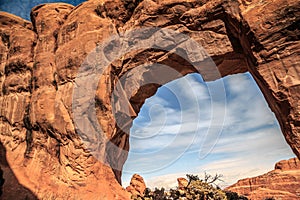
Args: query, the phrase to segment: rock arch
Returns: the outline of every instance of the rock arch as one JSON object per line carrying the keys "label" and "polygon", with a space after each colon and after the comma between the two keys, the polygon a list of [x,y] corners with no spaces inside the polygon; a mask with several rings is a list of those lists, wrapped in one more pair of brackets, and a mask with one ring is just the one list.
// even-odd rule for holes
{"label": "rock arch", "polygon": [[[105,157],[106,164],[97,161],[83,145],[75,127],[72,110],[72,94],[77,71],[90,51],[113,34],[121,34],[125,31],[145,27],[164,27],[187,34],[202,45],[217,65],[221,76],[249,71],[261,89],[270,107],[277,117],[286,140],[296,155],[300,158],[300,151],[299,58],[299,13],[300,3],[291,0],[285,1],[262,2],[254,0],[250,2],[233,0],[223,1],[170,0],[166,1],[151,0],[137,1],[107,1],[90,0],[76,7],[66,4],[46,4],[35,7],[31,13],[32,23],[7,13],[0,12],[0,32],[2,40],[0,41],[1,69],[0,81],[1,89],[1,129],[0,140],[7,152],[7,160],[19,181],[40,198],[57,197],[68,197],[121,199],[126,199],[128,195],[119,185],[122,170],[113,170],[110,166],[121,169],[127,156],[122,149],[129,150],[128,136],[125,132],[131,127],[130,122],[139,111],[145,99],[153,95],[160,84],[149,84],[137,89],[133,82],[124,87],[124,91],[131,91],[130,104],[132,111],[130,116],[122,114],[118,115],[123,123],[122,129],[118,126],[112,113],[111,96],[114,86],[123,75],[147,60],[174,67],[183,75],[196,71],[186,61],[173,54],[152,49],[131,52],[111,63],[101,76],[96,93],[95,100],[97,119],[110,143],[116,145],[120,149],[111,151],[111,146],[100,139],[99,150]],[[202,74],[203,78],[208,81],[213,79],[205,70]],[[136,81],[144,76],[140,73]],[[81,100],[85,101],[84,94]],[[40,183],[40,179],[46,180]]]}

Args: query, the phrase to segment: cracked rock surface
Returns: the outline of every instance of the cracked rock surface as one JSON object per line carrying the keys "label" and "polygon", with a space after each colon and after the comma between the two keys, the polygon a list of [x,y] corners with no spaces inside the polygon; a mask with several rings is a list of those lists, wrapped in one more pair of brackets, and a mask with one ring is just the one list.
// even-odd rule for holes
{"label": "cracked rock surface", "polygon": [[[20,184],[26,187],[39,199],[127,199],[131,196],[120,186],[122,167],[127,158],[129,147],[129,130],[133,120],[137,115],[146,98],[152,96],[160,85],[179,77],[177,73],[156,84],[148,84],[140,87],[141,83],[155,77],[155,70],[150,67],[134,71],[140,65],[147,62],[153,62],[168,66],[176,70],[181,76],[194,72],[200,72],[204,80],[211,81],[224,76],[249,71],[256,81],[280,124],[284,137],[296,155],[300,158],[300,56],[299,28],[300,12],[300,2],[291,0],[258,1],[234,0],[222,1],[176,0],[89,0],[77,6],[61,3],[39,5],[32,9],[30,22],[5,12],[0,12],[0,141],[5,151],[7,162]],[[74,109],[90,110],[82,107],[87,100],[85,94],[80,94],[74,105],[73,98],[73,91],[80,66],[86,61],[92,64],[89,55],[98,45],[102,45],[106,39],[114,35],[121,36],[127,31],[134,30],[143,27],[154,27],[165,28],[183,33],[199,43],[208,52],[200,55],[200,62],[183,49],[182,55],[186,55],[187,60],[181,58],[171,50],[177,48],[170,45],[170,52],[154,49],[136,49],[114,60],[103,70],[95,91],[85,91],[96,95],[93,104],[97,120],[102,130],[92,138],[78,135],[80,131],[74,121]],[[220,73],[218,78],[211,72],[206,64],[207,54],[213,59]],[[105,45],[105,55],[108,59],[116,53],[115,45]],[[90,118],[90,112],[82,113],[82,117],[94,125],[96,121]],[[122,83],[116,94],[112,93],[118,82],[124,78],[129,81]],[[147,41],[144,34],[136,34],[136,40]],[[25,195],[20,192],[18,199],[24,199]],[[8,169],[0,162],[5,174]],[[116,99],[112,106],[111,98]],[[94,145],[87,148],[86,143]],[[199,69],[195,69],[192,65],[197,65]],[[97,151],[97,156],[90,152]],[[161,41],[160,46],[167,45]],[[4,189],[3,198],[7,195]],[[124,94],[129,100],[123,99]]]}

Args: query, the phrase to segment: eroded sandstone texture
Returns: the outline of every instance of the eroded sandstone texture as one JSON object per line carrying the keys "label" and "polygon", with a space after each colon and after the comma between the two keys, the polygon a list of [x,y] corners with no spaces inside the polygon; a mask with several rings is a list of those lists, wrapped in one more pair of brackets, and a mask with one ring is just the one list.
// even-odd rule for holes
{"label": "eroded sandstone texture", "polygon": [[[90,100],[80,93],[74,104],[72,96],[78,70],[84,59],[93,64],[88,55],[94,48],[112,35],[121,35],[126,31],[144,27],[161,27],[184,33],[202,45],[215,62],[222,76],[249,71],[257,82],[279,122],[286,140],[298,157],[300,157],[300,117],[299,38],[300,2],[292,0],[261,1],[233,0],[224,1],[172,0],[90,0],[76,7],[64,3],[40,5],[31,10],[31,23],[5,12],[0,12],[0,88],[0,102],[1,106],[0,117],[0,141],[6,151],[7,162],[19,182],[41,199],[71,199],[75,197],[79,199],[126,199],[130,196],[119,184],[123,165],[127,157],[129,131],[132,121],[137,115],[146,98],[152,96],[160,85],[177,78],[179,75],[172,75],[156,84],[141,85],[149,79],[156,79],[156,71],[150,67],[134,71],[136,67],[147,62],[153,62],[170,66],[183,75],[197,71],[193,66],[197,66],[204,79],[209,81],[219,78],[210,72],[207,55],[200,52],[200,61],[191,56],[185,49],[179,49],[171,45],[168,52],[155,49],[136,49],[112,61],[102,73],[91,109],[83,108],[83,103]],[[92,138],[79,135],[80,129],[75,123],[73,110],[77,108],[88,111],[81,114],[83,119],[91,121],[91,129],[99,130],[94,125],[98,120],[102,130]],[[116,51],[117,44],[110,43],[105,45],[105,55],[108,60]],[[130,80],[122,83],[116,94],[111,95],[117,82],[123,78]],[[146,42],[148,34],[135,34],[137,40]],[[90,114],[95,103],[97,119],[90,119]],[[175,50],[186,56],[187,60],[183,59],[170,50]],[[163,40],[156,45],[163,47],[168,44]],[[86,79],[87,85],[93,79]],[[112,106],[111,98],[116,100]],[[3,167],[5,175],[8,169]],[[24,198],[20,192],[19,199]],[[134,44],[134,40],[127,43]]]}
{"label": "eroded sandstone texture", "polygon": [[134,174],[131,179],[130,184],[127,188],[126,186],[126,190],[133,195],[138,195],[143,197],[144,196],[144,192],[146,188],[146,185],[144,181],[143,177],[139,176],[141,175],[135,174]]}
{"label": "eroded sandstone texture", "polygon": [[273,197],[275,199],[283,199],[296,200],[300,198],[300,161],[296,157],[291,159],[281,161],[275,164],[275,169],[265,174],[256,177],[243,179],[238,181],[237,183],[227,188],[227,190],[233,191],[246,196],[250,199],[255,200],[259,200]]}

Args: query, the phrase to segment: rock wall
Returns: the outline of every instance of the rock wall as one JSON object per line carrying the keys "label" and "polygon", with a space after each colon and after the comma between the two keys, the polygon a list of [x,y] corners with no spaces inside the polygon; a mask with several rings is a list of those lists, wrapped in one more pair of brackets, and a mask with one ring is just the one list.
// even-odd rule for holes
{"label": "rock wall", "polygon": [[[4,12],[0,12],[0,88],[0,140],[6,151],[7,162],[20,183],[28,188],[40,199],[55,198],[71,198],[75,196],[84,199],[125,199],[130,196],[119,184],[123,165],[127,158],[129,130],[133,120],[146,99],[154,94],[159,86],[171,80],[178,78],[178,74],[172,74],[165,79],[159,80],[159,84],[141,85],[149,79],[154,80],[158,73],[152,68],[134,69],[146,62],[153,62],[171,67],[182,75],[198,71],[207,82],[227,75],[249,71],[256,80],[271,108],[275,113],[287,142],[299,158],[300,156],[299,51],[299,36],[300,2],[290,0],[260,1],[230,0],[226,1],[170,0],[165,1],[155,0],[90,0],[75,7],[62,3],[41,5],[32,9],[30,22]],[[105,40],[113,35],[122,36],[126,31],[152,26],[179,31],[201,44],[216,64],[220,73],[216,77],[207,63],[207,54],[200,54],[201,60],[195,60],[185,48],[180,50],[185,60],[172,51],[175,47],[170,46],[168,52],[156,49],[135,49],[116,59],[110,60],[116,53],[116,44],[102,44]],[[102,63],[108,63],[106,68],[102,72],[96,87],[96,92],[87,90],[83,94],[79,94],[74,104],[74,90],[77,86],[76,78],[83,63],[95,65],[90,52],[98,46],[104,46],[105,51]],[[88,99],[86,93],[96,94],[94,100],[89,104],[93,107],[83,108]],[[133,35],[139,41],[146,42],[148,33]],[[74,109],[87,111],[82,113],[82,119],[78,120],[74,114]],[[96,130],[92,138],[83,130]],[[87,85],[94,79],[87,76],[85,81]],[[156,44],[162,48],[167,44],[163,41]],[[129,79],[117,87],[117,83],[124,79]],[[93,109],[96,113],[96,119],[91,119]],[[85,127],[85,119],[92,127]],[[116,86],[119,93],[113,94]],[[98,121],[102,130],[95,125]],[[116,99],[113,105],[111,99]],[[89,69],[87,64],[84,69]]]}
{"label": "rock wall", "polygon": [[3,177],[3,172],[1,168],[0,169],[0,198],[2,194],[2,187],[5,181],[5,179]]}
{"label": "rock wall", "polygon": [[296,200],[300,198],[300,161],[296,157],[291,159],[281,161],[275,164],[275,169],[265,174],[256,177],[243,179],[238,181],[237,183],[225,189],[247,196],[250,199],[255,200],[259,200],[273,197],[275,199],[285,199]]}

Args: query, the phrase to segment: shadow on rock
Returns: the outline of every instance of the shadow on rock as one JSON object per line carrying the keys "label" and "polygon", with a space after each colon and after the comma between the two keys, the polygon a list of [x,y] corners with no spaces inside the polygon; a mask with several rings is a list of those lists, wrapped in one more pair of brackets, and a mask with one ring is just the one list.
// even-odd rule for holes
{"label": "shadow on rock", "polygon": [[17,179],[9,165],[6,159],[6,150],[2,143],[0,141],[0,200],[34,200],[38,199],[31,191],[19,183],[18,179]]}

